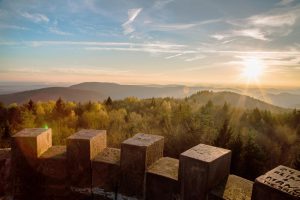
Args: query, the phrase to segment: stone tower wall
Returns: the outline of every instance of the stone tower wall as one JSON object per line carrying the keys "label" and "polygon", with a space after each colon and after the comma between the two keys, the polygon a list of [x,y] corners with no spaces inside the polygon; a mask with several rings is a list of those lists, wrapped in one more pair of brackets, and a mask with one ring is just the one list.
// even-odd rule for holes
{"label": "stone tower wall", "polygon": [[11,155],[12,174],[10,180],[12,185],[10,192],[15,200],[56,199],[73,199],[77,200],[94,199],[120,199],[175,200],[235,199],[254,200],[273,199],[290,199],[295,200],[300,198],[300,172],[284,166],[280,166],[257,178],[254,183],[240,177],[230,174],[231,150],[200,144],[182,153],[178,159],[163,157],[164,140],[162,136],[139,133],[123,142],[120,149],[111,148],[107,147],[106,130],[82,130],[67,138],[67,146],[52,146],[52,134],[51,129],[25,129],[13,136]]}

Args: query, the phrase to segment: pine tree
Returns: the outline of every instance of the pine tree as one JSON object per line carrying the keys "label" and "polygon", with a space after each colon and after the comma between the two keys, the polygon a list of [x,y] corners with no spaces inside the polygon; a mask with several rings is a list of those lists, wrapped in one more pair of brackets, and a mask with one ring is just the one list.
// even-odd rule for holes
{"label": "pine tree", "polygon": [[27,109],[32,112],[36,111],[35,110],[36,105],[35,104],[33,100],[31,99],[30,99],[26,106],[27,106]]}
{"label": "pine tree", "polygon": [[244,146],[244,150],[242,155],[243,159],[243,164],[242,171],[243,177],[247,178],[248,179],[253,180],[257,177],[263,173],[264,165],[265,165],[266,157],[263,151],[260,146],[256,143],[254,137],[251,135],[249,135],[248,139],[245,145]]}
{"label": "pine tree", "polygon": [[111,106],[113,102],[110,96],[109,96],[105,102],[106,107],[107,106]]}
{"label": "pine tree", "polygon": [[227,117],[224,121],[222,128],[221,128],[217,137],[214,142],[215,145],[220,147],[227,148],[229,144],[230,139],[233,133],[233,132],[230,126],[229,125],[229,120]]}
{"label": "pine tree", "polygon": [[3,136],[2,134],[2,139],[8,139],[10,137],[11,133],[9,126],[9,124],[7,120],[4,127]]}
{"label": "pine tree", "polygon": [[238,133],[236,137],[232,139],[230,143],[229,144],[229,148],[232,152],[231,172],[232,173],[238,175],[239,175],[240,171],[239,169],[240,167],[241,155],[243,148],[243,142],[242,142],[240,133]]}

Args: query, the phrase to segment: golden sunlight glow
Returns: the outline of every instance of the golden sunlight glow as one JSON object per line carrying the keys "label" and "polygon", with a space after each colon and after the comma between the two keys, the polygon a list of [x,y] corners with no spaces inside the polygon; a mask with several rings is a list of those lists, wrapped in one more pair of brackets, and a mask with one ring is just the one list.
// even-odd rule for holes
{"label": "golden sunlight glow", "polygon": [[248,81],[251,81],[258,80],[261,75],[262,75],[264,66],[263,62],[260,59],[256,58],[248,58],[244,60],[242,64],[243,64],[244,68],[242,74],[242,76],[248,79]]}

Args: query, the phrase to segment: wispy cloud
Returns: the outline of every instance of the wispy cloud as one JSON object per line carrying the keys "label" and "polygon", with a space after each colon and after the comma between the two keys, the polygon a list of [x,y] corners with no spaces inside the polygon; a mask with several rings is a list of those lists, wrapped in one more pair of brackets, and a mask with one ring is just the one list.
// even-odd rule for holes
{"label": "wispy cloud", "polygon": [[254,29],[247,29],[233,30],[226,32],[213,35],[211,37],[216,39],[218,40],[222,40],[227,38],[238,37],[249,37],[254,39],[266,41],[270,39],[268,38],[267,37],[267,33],[264,32],[257,28],[252,28]]}
{"label": "wispy cloud", "polygon": [[174,1],[175,0],[159,0],[155,1],[153,8],[154,7],[156,9],[162,9],[163,8],[168,4]]}
{"label": "wispy cloud", "polygon": [[247,20],[249,21],[248,23],[253,25],[264,26],[276,27],[287,26],[291,26],[295,24],[297,17],[296,13],[290,12],[291,13],[287,13],[279,15],[259,15],[251,17]]}
{"label": "wispy cloud", "polygon": [[167,24],[151,22],[147,22],[147,26],[149,26],[148,28],[152,30],[167,31],[185,30],[208,24],[216,23],[221,21],[221,19],[213,19],[209,20],[206,20],[198,22],[190,23],[169,23]]}
{"label": "wispy cloud", "polygon": [[186,58],[185,61],[190,62],[202,59],[203,59],[207,56],[202,55],[198,55],[190,58]]}
{"label": "wispy cloud", "polygon": [[71,33],[62,31],[60,30],[56,27],[50,27],[49,30],[50,32],[58,35],[64,35],[62,36],[69,35],[73,35]]}
{"label": "wispy cloud", "polygon": [[274,38],[279,37],[286,36],[291,33],[293,27],[296,23],[298,18],[300,17],[300,10],[297,6],[289,10],[283,9],[271,10],[270,12],[262,14],[251,16],[247,18],[242,19],[226,20],[227,23],[234,27],[230,30],[225,31],[214,34],[210,37],[221,40],[228,38],[237,37],[243,36],[241,37],[248,37],[259,40],[264,41],[270,41]]}
{"label": "wispy cloud", "polygon": [[20,14],[25,18],[30,20],[36,23],[46,23],[50,21],[48,17],[46,15],[38,13],[31,14],[27,12],[24,12]]}
{"label": "wispy cloud", "polygon": [[[105,51],[122,51],[139,52],[157,53],[181,53],[182,51],[183,50],[175,49],[170,49],[154,48],[144,47],[146,48],[130,47],[121,47],[123,48],[117,47],[87,47],[84,49],[88,50]],[[190,51],[186,53],[195,53],[194,51]]]}
{"label": "wispy cloud", "polygon": [[295,1],[293,0],[281,0],[281,1],[277,3],[277,5],[284,6],[285,6],[292,3],[293,2]]}
{"label": "wispy cloud", "polygon": [[33,46],[37,47],[40,46],[66,45],[75,46],[73,45],[80,46],[114,46],[118,47],[119,46],[138,47],[158,47],[164,49],[175,48],[179,48],[181,49],[187,46],[184,45],[171,43],[164,43],[160,42],[154,43],[140,43],[120,42],[105,42],[85,41],[25,41],[23,42],[18,42],[20,43],[15,42],[15,44]]}
{"label": "wispy cloud", "polygon": [[258,29],[245,29],[241,30],[237,30],[232,32],[233,34],[233,36],[241,36],[248,37],[260,40],[270,40],[266,37],[265,33]]}
{"label": "wispy cloud", "polygon": [[151,27],[154,29],[156,29],[162,31],[178,30],[188,29],[196,26],[196,24],[158,24]]}
{"label": "wispy cloud", "polygon": [[179,54],[171,55],[164,58],[166,59],[170,59],[181,56],[182,55],[184,54],[182,53],[177,53]]}
{"label": "wispy cloud", "polygon": [[124,34],[128,34],[134,32],[134,28],[133,28],[132,24],[136,18],[142,10],[142,8],[135,8],[133,9],[129,9],[128,12],[128,18],[126,22],[122,24],[122,26],[124,30]]}
{"label": "wispy cloud", "polygon": [[6,24],[0,24],[0,29],[7,29],[22,30],[29,30],[29,28],[21,26]]}

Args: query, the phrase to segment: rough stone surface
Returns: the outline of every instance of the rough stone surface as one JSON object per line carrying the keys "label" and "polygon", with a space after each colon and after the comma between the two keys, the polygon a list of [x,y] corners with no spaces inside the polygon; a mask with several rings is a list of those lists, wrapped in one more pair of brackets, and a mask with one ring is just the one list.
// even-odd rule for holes
{"label": "rough stone surface", "polygon": [[243,178],[233,175],[229,175],[229,177],[227,178],[220,184],[216,187],[212,189],[209,195],[209,200],[251,200],[251,196],[252,192],[253,182]]}
{"label": "rough stone surface", "polygon": [[255,200],[265,199],[266,200],[282,200],[286,199],[295,200],[300,200],[300,171],[286,167],[281,165],[261,176],[256,178],[253,189],[252,195],[252,199]]}
{"label": "rough stone surface", "polygon": [[13,190],[16,198],[23,199],[40,199],[41,193],[36,191],[42,191],[41,187],[42,183],[41,177],[37,169],[39,164],[38,159],[48,148],[52,146],[52,133],[51,129],[34,128],[32,129],[25,129],[19,132],[13,136],[12,145],[12,163],[14,175],[14,188]]}
{"label": "rough stone surface", "polygon": [[186,151],[180,155],[180,164],[179,177],[181,192],[181,200],[190,200],[205,199],[207,195],[209,190],[216,186],[220,183],[229,175],[231,158],[231,151],[224,149],[203,144],[200,144]]}
{"label": "rough stone surface", "polygon": [[120,172],[120,149],[110,148],[105,148],[102,152],[97,155],[92,161],[92,184],[94,197],[97,199],[113,199],[116,195],[117,189],[119,184]]}
{"label": "rough stone surface", "polygon": [[145,172],[147,168],[156,161],[163,156],[164,138],[161,136],[138,133],[133,137],[124,141],[121,145],[121,169],[122,173],[120,189],[122,194],[129,196],[135,196],[142,197],[144,190],[144,186]]}
{"label": "rough stone surface", "polygon": [[179,191],[178,178],[179,160],[167,157],[163,157],[150,166],[146,174],[146,194],[145,198],[148,200],[162,200],[160,199],[169,200],[173,200],[179,197],[178,189]]}
{"label": "rough stone surface", "polygon": [[6,148],[4,149],[0,149],[0,197],[3,196],[7,196],[11,195],[12,186],[12,182],[11,165],[11,150],[10,148]]}
{"label": "rough stone surface", "polygon": [[68,194],[67,176],[66,163],[66,146],[52,146],[43,154],[39,157],[39,164],[38,171],[41,177],[42,181],[42,187],[43,196],[48,197],[60,197],[67,196]]}
{"label": "rough stone surface", "polygon": [[77,193],[73,196],[77,197],[81,194],[86,195],[91,195],[92,181],[92,175],[91,160],[94,159],[97,154],[103,151],[104,148],[106,148],[106,130],[82,130],[78,132],[67,138],[67,170],[69,175],[70,187],[72,192]]}

